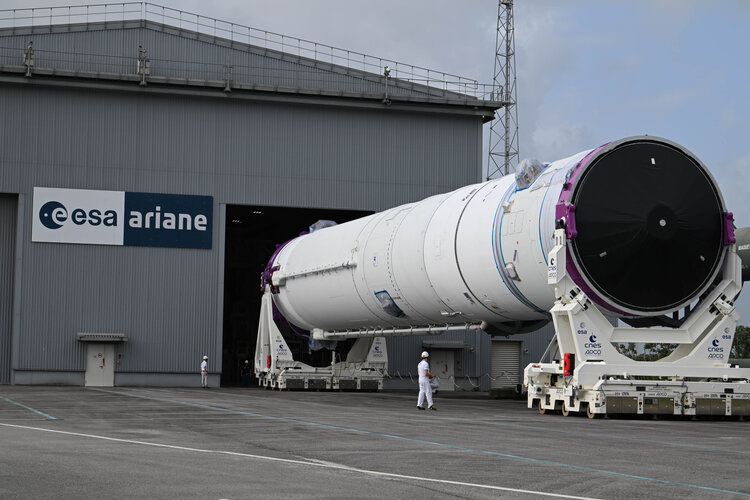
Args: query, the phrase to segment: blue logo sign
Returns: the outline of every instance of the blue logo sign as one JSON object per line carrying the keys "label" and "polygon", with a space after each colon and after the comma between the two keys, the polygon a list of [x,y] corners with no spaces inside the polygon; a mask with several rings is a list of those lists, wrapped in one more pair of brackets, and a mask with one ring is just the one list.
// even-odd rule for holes
{"label": "blue logo sign", "polygon": [[592,334],[589,338],[589,341],[592,343],[596,342],[596,337],[597,339],[596,335]]}
{"label": "blue logo sign", "polygon": [[714,347],[718,347],[720,342],[719,341],[718,339],[714,339],[712,342],[712,344]]}
{"label": "blue logo sign", "polygon": [[137,246],[150,246],[196,248],[210,249],[212,244],[212,220],[213,198],[209,196],[201,196],[143,193],[126,192],[124,210],[127,223],[124,232],[124,245]]}
{"label": "blue logo sign", "polygon": [[33,213],[38,216],[32,221],[32,241],[39,242],[196,248],[212,249],[213,196],[202,196],[56,188],[34,187]]}

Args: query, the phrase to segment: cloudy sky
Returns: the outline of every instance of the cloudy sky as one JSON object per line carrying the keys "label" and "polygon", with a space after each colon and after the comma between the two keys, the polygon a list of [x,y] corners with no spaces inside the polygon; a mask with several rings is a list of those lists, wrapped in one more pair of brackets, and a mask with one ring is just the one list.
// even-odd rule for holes
{"label": "cloudy sky", "polygon": [[[665,137],[690,149],[709,167],[719,184],[738,226],[750,226],[750,128],[744,120],[750,115],[750,99],[747,95],[750,79],[750,2],[739,0],[516,0],[514,7],[520,156],[552,161],[621,137],[644,134]],[[491,0],[381,0],[374,2],[351,0],[159,0],[157,4],[210,17],[479,80],[492,83],[498,2]],[[0,8],[87,4],[54,0],[3,0]],[[750,319],[750,293],[746,292],[740,308],[747,324]]]}

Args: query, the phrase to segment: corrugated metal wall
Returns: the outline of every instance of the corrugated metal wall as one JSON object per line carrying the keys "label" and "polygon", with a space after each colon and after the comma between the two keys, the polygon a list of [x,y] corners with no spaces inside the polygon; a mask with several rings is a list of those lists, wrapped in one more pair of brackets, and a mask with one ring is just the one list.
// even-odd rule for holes
{"label": "corrugated metal wall", "polygon": [[512,341],[504,340],[492,342],[491,357],[491,389],[508,388],[515,388],[518,384],[522,383],[523,378],[522,374],[521,349],[522,343],[518,341]]}
{"label": "corrugated metal wall", "polygon": [[459,348],[452,348],[456,354],[455,378],[457,383],[464,388],[470,388],[479,383],[481,390],[489,390],[493,382],[491,359],[492,344],[499,342],[515,342],[520,344],[520,354],[521,370],[530,363],[538,362],[554,335],[554,327],[551,322],[535,332],[493,338],[481,331],[451,332],[435,336],[399,337],[387,339],[388,355],[388,368],[390,377],[397,380],[410,380],[409,374],[415,378],[421,351],[425,349],[432,350],[431,344],[448,348],[450,343],[461,344]]}
{"label": "corrugated metal wall", "polygon": [[0,194],[0,384],[10,383],[12,336],[14,271],[15,265],[16,226],[16,217],[18,199],[17,195]]}
{"label": "corrugated metal wall", "polygon": [[419,199],[477,181],[480,176],[481,117],[474,114],[411,113],[393,108],[371,109],[355,107],[251,101],[232,97],[211,98],[151,92],[151,88],[127,90],[66,87],[32,84],[3,83],[0,104],[4,118],[0,123],[0,191],[26,193],[24,211],[31,215],[33,186],[213,195],[215,220],[212,250],[198,250],[31,243],[31,216],[24,225],[18,370],[77,372],[84,368],[84,347],[74,338],[77,332],[122,332],[131,340],[117,347],[118,372],[146,372],[193,373],[199,355],[208,354],[216,367],[221,366],[219,321],[220,303],[219,204],[241,204],[379,210]]}
{"label": "corrugated metal wall", "polygon": [[0,187],[8,191],[30,192],[32,185],[215,195],[224,203],[246,203],[285,206],[380,210],[477,181],[480,167],[481,124],[476,116],[418,114],[386,109],[371,110],[224,99],[202,99],[179,96],[5,85],[0,96],[0,107],[8,112],[0,123],[3,145]]}

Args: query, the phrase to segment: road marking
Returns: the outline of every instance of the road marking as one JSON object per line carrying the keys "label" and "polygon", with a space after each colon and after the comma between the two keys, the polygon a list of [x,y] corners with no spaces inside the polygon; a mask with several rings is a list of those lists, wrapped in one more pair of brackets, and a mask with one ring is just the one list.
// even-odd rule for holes
{"label": "road marking", "polygon": [[35,409],[16,401],[10,399],[0,395],[0,398],[10,403],[36,413],[48,419],[53,420],[57,420],[57,418],[55,417]]}
{"label": "road marking", "polygon": [[594,500],[590,497],[584,497],[497,486],[440,479],[405,475],[357,468],[329,462],[288,459],[268,456],[220,450],[205,449],[158,443],[140,441],[51,429],[3,423],[0,426],[36,431],[103,440],[122,443],[139,445],[201,453],[225,455],[299,465],[341,470],[374,476],[410,480],[484,489],[498,491],[522,493],[561,498],[583,500]]}
{"label": "road marking", "polygon": [[[548,427],[501,422],[474,420],[471,425],[482,425],[530,430],[536,433],[549,433],[576,436],[583,436],[587,438],[598,438],[604,440],[608,439],[636,443],[643,443],[651,445],[657,444],[669,447],[691,449],[738,455],[750,455],[750,451],[736,450],[684,443],[669,442],[650,439],[644,439],[632,438],[599,432],[592,432],[588,431],[582,432],[573,430],[553,429]],[[467,423],[465,418],[458,418],[432,414],[431,419],[456,422],[463,424]],[[326,404],[309,401],[299,402],[295,400],[294,404],[301,404],[319,406],[327,406]],[[252,398],[259,401],[266,399],[255,395],[242,394],[242,400]],[[112,394],[121,394],[133,397],[148,397],[135,394],[128,394],[103,390]],[[175,394],[175,390],[158,390],[159,393]],[[389,395],[391,399],[407,399],[411,401],[411,395],[406,398],[400,398]],[[235,396],[239,393],[222,393],[222,396]],[[146,392],[157,393],[157,390],[139,389]],[[368,395],[386,396],[385,394],[377,393]],[[736,439],[731,436],[718,439]],[[631,421],[637,425],[644,421]],[[404,413],[392,413],[401,417]],[[663,423],[668,424],[669,420],[664,420]],[[177,401],[164,399],[166,401]]]}
{"label": "road marking", "polygon": [[[536,432],[541,432],[561,434],[576,436],[584,436],[588,438],[599,438],[604,440],[609,439],[636,443],[657,444],[669,447],[684,448],[708,451],[731,454],[750,455],[750,451],[734,450],[683,443],[668,442],[655,440],[632,438],[596,432],[584,432],[547,428],[539,426],[498,422],[478,421],[473,421],[473,423],[492,426],[524,429]],[[461,423],[466,423],[465,419],[433,415],[431,418],[440,420],[451,421]],[[739,437],[719,438],[720,439],[743,439]]]}
{"label": "road marking", "polygon": [[572,464],[545,459],[535,458],[487,450],[475,449],[454,445],[365,430],[286,417],[271,416],[253,412],[231,409],[199,403],[171,399],[103,389],[90,389],[97,391],[116,395],[120,395],[208,409],[227,413],[251,416],[271,420],[283,421],[360,434],[387,438],[475,453],[514,459],[590,472],[600,473],[615,476],[648,481],[658,483],[702,490],[739,495],[750,497],[750,493],[735,491],[688,483],[626,473],[581,465]]}

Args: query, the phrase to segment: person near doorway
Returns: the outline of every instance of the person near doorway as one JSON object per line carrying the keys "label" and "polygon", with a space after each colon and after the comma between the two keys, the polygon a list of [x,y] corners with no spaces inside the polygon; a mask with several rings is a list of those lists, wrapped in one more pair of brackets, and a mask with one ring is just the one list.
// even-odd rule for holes
{"label": "person near doorway", "polygon": [[249,387],[250,369],[249,360],[245,360],[243,365],[241,369],[241,386],[244,387]]}
{"label": "person near doorway", "polygon": [[200,366],[201,380],[201,385],[203,389],[208,389],[208,356],[204,355],[202,362]]}
{"label": "person near doorway", "polygon": [[419,383],[419,392],[417,406],[417,410],[425,410],[424,406],[425,398],[426,398],[428,406],[427,410],[437,411],[433,404],[432,393],[432,388],[430,382],[435,376],[430,372],[428,363],[429,353],[425,351],[421,354],[422,360],[418,365]]}

